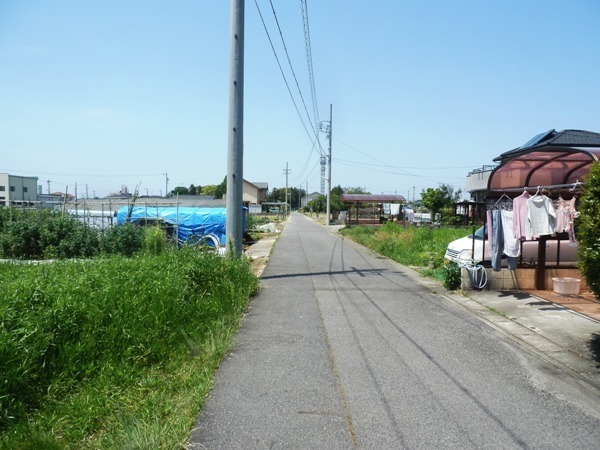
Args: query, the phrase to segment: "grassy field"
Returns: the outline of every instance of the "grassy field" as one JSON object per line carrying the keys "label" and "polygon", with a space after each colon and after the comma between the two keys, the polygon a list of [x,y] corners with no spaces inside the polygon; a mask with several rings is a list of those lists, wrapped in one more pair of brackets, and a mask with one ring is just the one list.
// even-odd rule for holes
{"label": "grassy field", "polygon": [[181,250],[130,258],[112,257],[73,262],[67,261],[38,265],[0,264],[0,449],[67,449],[182,448],[211,386],[211,381],[237,330],[249,298],[258,288],[258,279],[250,272],[248,262],[219,258],[213,255]]}
{"label": "grassy field", "polygon": [[[422,273],[442,281],[444,274],[443,266],[445,253],[448,243],[454,240],[465,236],[472,232],[471,227],[451,228],[431,228],[426,226],[405,228],[394,223],[390,222],[380,227],[372,227],[356,226],[342,229],[341,234],[387,257],[405,265],[417,268]],[[428,269],[428,264],[433,259],[434,269]]]}

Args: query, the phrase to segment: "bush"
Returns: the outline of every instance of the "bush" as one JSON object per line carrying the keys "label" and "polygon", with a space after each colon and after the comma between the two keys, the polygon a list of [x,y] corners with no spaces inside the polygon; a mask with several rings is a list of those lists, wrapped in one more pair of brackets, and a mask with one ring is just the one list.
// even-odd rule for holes
{"label": "bush", "polygon": [[444,270],[444,279],[443,284],[446,289],[451,290],[458,290],[461,286],[461,269],[456,263],[448,262],[443,266]]}
{"label": "bush", "polygon": [[167,247],[167,239],[165,231],[157,225],[156,226],[152,226],[145,229],[143,245],[143,249],[147,252],[154,255],[158,255],[165,251]]}
{"label": "bush", "polygon": [[89,227],[84,223],[69,215],[63,216],[50,210],[41,210],[37,211],[0,208],[0,253],[3,258],[24,259],[37,259],[90,257],[99,253],[99,235],[97,230]]}
{"label": "bush", "polygon": [[100,240],[100,247],[103,254],[110,255],[120,254],[126,256],[131,256],[143,249],[145,229],[137,225],[130,223],[126,223],[120,225],[114,226],[104,231]]}
{"label": "bush", "polygon": [[53,258],[74,258],[81,257],[85,258],[95,256],[99,251],[99,238],[98,231],[70,216],[61,217],[56,216],[48,220],[45,220],[41,229],[39,241],[43,257],[48,259]]}
{"label": "bush", "polygon": [[600,260],[600,163],[596,162],[592,164],[588,174],[585,179],[585,183],[579,208],[580,216],[577,227],[579,244],[580,267],[583,275],[586,279],[588,285],[597,297],[600,298]]}

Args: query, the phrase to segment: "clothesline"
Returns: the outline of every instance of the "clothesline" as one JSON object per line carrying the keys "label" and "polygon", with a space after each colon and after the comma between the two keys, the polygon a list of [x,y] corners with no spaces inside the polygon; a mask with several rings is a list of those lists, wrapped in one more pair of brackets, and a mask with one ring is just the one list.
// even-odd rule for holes
{"label": "clothesline", "polygon": [[580,186],[586,184],[583,182],[577,181],[573,183],[542,186],[535,186],[529,187],[527,186],[519,188],[515,188],[499,189],[491,191],[489,192],[499,192],[497,193],[506,192],[514,192],[539,190],[546,190],[559,189],[570,188],[573,190],[577,189]]}

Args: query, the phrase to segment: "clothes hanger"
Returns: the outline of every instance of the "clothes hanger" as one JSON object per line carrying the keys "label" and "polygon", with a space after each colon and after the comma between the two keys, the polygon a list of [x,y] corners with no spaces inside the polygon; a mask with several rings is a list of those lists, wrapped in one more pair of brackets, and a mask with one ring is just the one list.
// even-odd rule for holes
{"label": "clothes hanger", "polygon": [[509,200],[512,201],[512,199],[505,193],[503,193],[498,199],[495,203],[493,207],[494,208],[496,208],[502,199],[505,197]]}

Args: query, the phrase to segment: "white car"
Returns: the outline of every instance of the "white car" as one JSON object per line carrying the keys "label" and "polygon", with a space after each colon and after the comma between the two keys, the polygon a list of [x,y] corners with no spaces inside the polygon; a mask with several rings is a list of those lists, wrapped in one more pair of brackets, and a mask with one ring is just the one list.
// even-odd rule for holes
{"label": "white car", "polygon": [[[486,228],[481,226],[473,235],[469,235],[449,243],[445,255],[446,259],[459,264],[478,263],[491,260],[491,253],[488,245],[488,249],[484,254],[484,236]],[[578,261],[578,251],[576,243],[571,243],[567,240],[559,240],[551,238],[546,241],[546,266],[556,266],[559,260],[558,266],[575,266]],[[522,241],[521,254],[518,258],[519,264],[537,264],[539,240]],[[505,261],[502,266],[506,266]]]}

